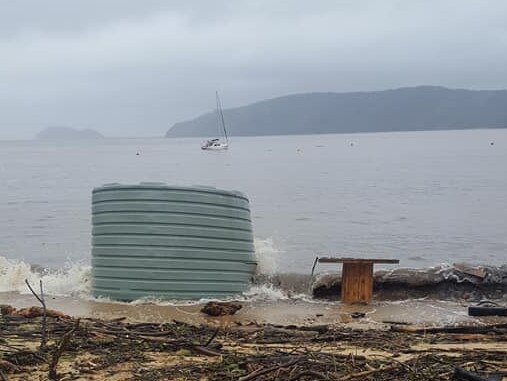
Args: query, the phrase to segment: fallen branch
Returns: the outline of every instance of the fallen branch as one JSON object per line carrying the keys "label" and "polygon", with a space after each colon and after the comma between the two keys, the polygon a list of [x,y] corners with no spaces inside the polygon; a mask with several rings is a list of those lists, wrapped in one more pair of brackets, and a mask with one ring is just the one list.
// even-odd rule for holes
{"label": "fallen branch", "polygon": [[0,369],[0,379],[3,381],[8,381],[8,377],[7,376],[3,371],[4,370]]}
{"label": "fallen branch", "polygon": [[496,324],[484,326],[468,326],[434,327],[424,327],[398,326],[391,326],[390,330],[394,332],[410,333],[423,334],[446,333],[454,334],[455,333],[463,334],[476,333],[487,333],[496,330],[507,329],[507,324]]}
{"label": "fallen branch", "polygon": [[302,377],[307,376],[311,376],[313,380],[327,380],[330,378],[329,377],[322,373],[310,370],[306,370],[298,373],[289,379],[289,381],[295,381]]}
{"label": "fallen branch", "polygon": [[79,326],[79,318],[74,327],[62,337],[59,344],[55,350],[53,354],[52,359],[49,365],[49,376],[48,374],[50,380],[59,380],[57,372],[57,365],[66,345],[67,345],[71,337]]}
{"label": "fallen branch", "polygon": [[365,377],[379,372],[385,372],[393,370],[397,368],[399,364],[394,364],[381,368],[377,368],[366,371],[359,372],[351,374],[347,376],[340,378],[339,381],[344,381],[352,379],[361,377]]}
{"label": "fallen branch", "polygon": [[213,334],[210,338],[206,343],[204,346],[207,347],[209,346],[218,333],[219,332],[219,328],[216,328],[216,329]]}
{"label": "fallen branch", "polygon": [[455,366],[453,374],[453,378],[457,380],[468,381],[488,381],[488,379],[481,376],[475,373],[469,372],[461,368]]}
{"label": "fallen branch", "polygon": [[192,349],[199,353],[210,356],[220,356],[224,354],[220,352],[210,348],[197,345],[193,345],[195,346],[192,346]]}
{"label": "fallen branch", "polygon": [[280,369],[295,365],[298,362],[302,359],[302,357],[298,357],[280,365],[267,368],[258,369],[251,373],[245,376],[239,378],[238,381],[248,381],[253,379],[261,375],[267,374],[277,370]]}
{"label": "fallen branch", "polygon": [[19,367],[10,362],[6,360],[0,360],[0,371],[2,371],[4,370],[8,372],[18,372],[20,371]]}
{"label": "fallen branch", "polygon": [[37,294],[33,289],[27,279],[24,280],[30,290],[37,300],[41,303],[43,310],[41,333],[40,353],[45,353],[47,346],[47,312],[46,305],[44,297],[42,280],[40,280],[40,298]]}

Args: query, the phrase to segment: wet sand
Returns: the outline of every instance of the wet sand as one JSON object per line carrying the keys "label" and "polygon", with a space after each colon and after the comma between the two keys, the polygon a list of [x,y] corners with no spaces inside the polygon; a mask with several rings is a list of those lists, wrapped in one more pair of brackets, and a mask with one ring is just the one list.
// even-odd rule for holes
{"label": "wet sand", "polygon": [[[123,317],[130,321],[161,323],[174,320],[192,324],[210,324],[225,325],[236,322],[247,324],[251,322],[259,324],[292,325],[317,325],[342,324],[352,327],[381,328],[387,324],[396,323],[427,326],[470,325],[492,324],[507,322],[507,317],[471,317],[466,313],[469,303],[428,299],[396,301],[376,301],[368,305],[345,305],[338,302],[330,302],[315,300],[309,300],[241,301],[243,307],[233,316],[215,318],[199,312],[204,303],[180,304],[160,304],[145,302],[126,303],[64,297],[46,296],[47,308],[61,311],[71,316],[96,318],[108,320]],[[0,304],[8,304],[19,309],[39,304],[31,294],[0,293]],[[351,317],[353,313],[362,313],[365,315],[358,318]]]}

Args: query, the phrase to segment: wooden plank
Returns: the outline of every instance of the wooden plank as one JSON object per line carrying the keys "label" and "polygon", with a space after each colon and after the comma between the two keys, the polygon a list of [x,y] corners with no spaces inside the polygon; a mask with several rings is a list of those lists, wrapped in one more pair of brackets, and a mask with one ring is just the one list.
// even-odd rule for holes
{"label": "wooden plank", "polygon": [[340,263],[353,262],[364,263],[362,262],[371,263],[378,263],[393,264],[397,264],[399,263],[399,259],[377,259],[359,258],[339,257],[341,258],[333,257],[319,257],[318,260],[319,263]]}
{"label": "wooden plank", "polygon": [[369,303],[372,301],[373,289],[373,262],[363,262],[344,262],[342,274],[341,293],[341,301],[344,303]]}
{"label": "wooden plank", "polygon": [[486,271],[483,269],[479,267],[473,267],[469,265],[461,263],[457,263],[453,265],[456,269],[465,274],[471,275],[481,279],[484,279],[487,275]]}

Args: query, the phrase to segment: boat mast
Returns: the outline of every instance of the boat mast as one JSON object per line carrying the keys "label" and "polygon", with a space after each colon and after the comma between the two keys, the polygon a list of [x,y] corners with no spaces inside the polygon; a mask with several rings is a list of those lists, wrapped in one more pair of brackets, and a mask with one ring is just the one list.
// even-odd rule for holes
{"label": "boat mast", "polygon": [[226,142],[228,143],[228,139],[227,132],[225,126],[225,122],[221,105],[220,99],[217,91],[216,90],[217,113],[218,111],[219,119],[220,121],[223,129]]}

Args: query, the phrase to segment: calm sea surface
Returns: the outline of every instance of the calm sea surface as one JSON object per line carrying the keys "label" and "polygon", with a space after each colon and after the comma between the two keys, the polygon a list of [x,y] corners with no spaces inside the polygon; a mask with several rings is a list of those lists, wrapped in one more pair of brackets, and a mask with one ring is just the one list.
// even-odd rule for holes
{"label": "calm sea surface", "polygon": [[90,262],[90,204],[92,188],[107,182],[136,183],[143,181],[158,181],[178,185],[207,185],[243,191],[250,198],[255,236],[262,240],[270,239],[279,252],[277,259],[277,271],[309,273],[315,255],[328,255],[399,258],[401,266],[426,267],[440,263],[463,261],[482,264],[507,264],[507,129],[464,131],[233,138],[228,152],[206,152],[200,150],[201,139],[109,139],[85,142],[42,142],[36,141],[0,142],[0,256],[22,260],[34,264],[58,268],[68,261]]}

